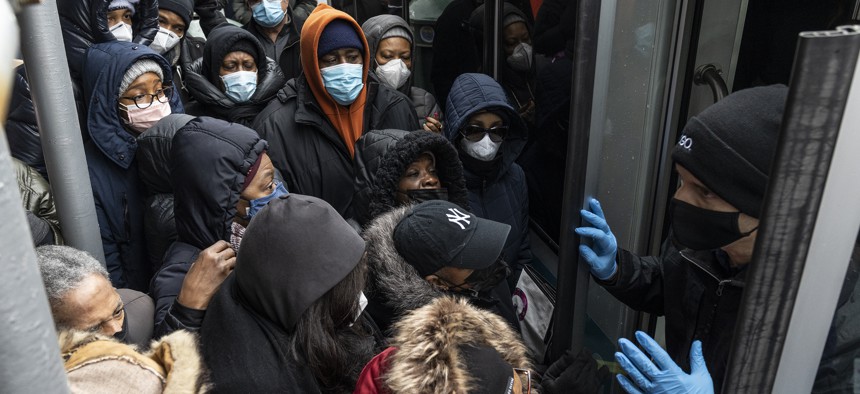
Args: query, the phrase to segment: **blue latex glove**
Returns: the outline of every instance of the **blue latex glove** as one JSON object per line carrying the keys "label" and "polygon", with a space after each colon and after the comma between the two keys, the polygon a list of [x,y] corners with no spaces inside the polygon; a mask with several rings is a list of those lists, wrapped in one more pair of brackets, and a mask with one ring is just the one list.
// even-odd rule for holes
{"label": "blue latex glove", "polygon": [[714,394],[712,379],[708,372],[702,352],[702,346],[700,341],[693,341],[690,354],[691,373],[687,374],[676,364],[660,345],[649,336],[641,331],[636,331],[637,342],[653,357],[653,362],[630,341],[623,338],[618,341],[623,353],[615,352],[615,358],[624,369],[635,384],[622,375],[617,375],[618,381],[627,392],[633,394],[679,394],[683,393],[698,394]]}
{"label": "blue latex glove", "polygon": [[[585,210],[581,210],[581,215],[584,223],[589,223],[593,227],[579,227],[574,230],[581,238],[581,242],[579,249],[581,255],[589,265],[592,273],[595,277],[601,280],[608,280],[614,275],[617,269],[616,259],[617,245],[616,238],[612,233],[605,219],[604,214],[598,201],[592,198],[588,203],[592,212]],[[585,244],[585,239],[590,239],[591,247]]]}

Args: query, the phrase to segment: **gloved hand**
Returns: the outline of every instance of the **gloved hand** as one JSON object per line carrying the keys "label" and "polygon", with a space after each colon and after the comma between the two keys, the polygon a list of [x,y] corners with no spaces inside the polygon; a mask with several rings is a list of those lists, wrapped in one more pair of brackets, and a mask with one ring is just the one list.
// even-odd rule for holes
{"label": "gloved hand", "polygon": [[543,379],[541,383],[542,393],[547,394],[589,394],[596,393],[609,375],[608,369],[604,366],[598,369],[597,364],[587,349],[583,349],[579,354],[575,355],[569,350],[551,365],[543,375]]}
{"label": "gloved hand", "polygon": [[712,379],[708,372],[702,352],[702,346],[700,341],[693,341],[690,354],[691,373],[687,375],[653,339],[641,331],[637,331],[636,335],[638,343],[653,357],[654,363],[632,343],[626,339],[620,339],[619,344],[623,353],[619,352],[615,353],[616,359],[636,385],[621,374],[617,375],[618,381],[627,392],[633,394],[677,394],[681,393],[700,394],[714,394]]}
{"label": "gloved hand", "polygon": [[581,255],[589,265],[592,273],[595,277],[601,280],[607,280],[611,278],[617,270],[616,258],[617,246],[616,238],[612,233],[605,219],[604,214],[598,201],[592,198],[588,203],[592,212],[585,210],[581,210],[581,215],[584,221],[591,224],[594,227],[581,227],[574,229],[584,242],[586,238],[591,240],[591,247],[582,242],[579,248]]}

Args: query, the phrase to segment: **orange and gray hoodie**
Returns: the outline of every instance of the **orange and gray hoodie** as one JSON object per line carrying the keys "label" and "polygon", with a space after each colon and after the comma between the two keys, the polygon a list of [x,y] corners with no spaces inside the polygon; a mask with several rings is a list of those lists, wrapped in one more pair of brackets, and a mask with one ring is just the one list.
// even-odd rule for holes
{"label": "orange and gray hoodie", "polygon": [[[301,51],[301,63],[309,86],[320,108],[332,124],[343,140],[351,156],[354,156],[354,144],[362,134],[364,121],[364,110],[367,97],[367,83],[370,58],[368,47],[365,37],[358,23],[346,13],[325,4],[321,4],[315,8],[306,21],[302,29],[300,41]],[[363,61],[362,81],[364,86],[355,101],[348,106],[343,106],[337,103],[326,90],[321,75],[317,52],[320,37],[328,24],[337,19],[341,19],[350,23],[355,29],[356,33],[363,45],[362,53]]]}

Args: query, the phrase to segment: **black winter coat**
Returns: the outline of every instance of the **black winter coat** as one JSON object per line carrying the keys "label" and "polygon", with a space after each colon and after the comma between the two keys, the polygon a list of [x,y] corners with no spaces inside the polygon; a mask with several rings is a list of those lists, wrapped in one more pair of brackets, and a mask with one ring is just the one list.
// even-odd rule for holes
{"label": "black winter coat", "polygon": [[261,44],[247,31],[228,25],[227,28],[222,27],[214,28],[208,39],[204,57],[190,65],[184,77],[185,85],[194,101],[187,109],[187,113],[196,116],[208,116],[248,126],[253,122],[254,118],[275,96],[279,89],[283,87],[286,80],[277,63],[268,58],[265,67],[258,66],[258,81],[256,90],[247,103],[238,103],[229,98],[220,87],[213,82],[217,77],[217,69],[223,60],[217,57],[222,51],[209,46],[219,45],[229,48],[236,42],[240,40],[248,40],[257,44],[259,54],[265,53]]}
{"label": "black winter coat", "polygon": [[689,371],[689,352],[692,342],[697,339],[702,341],[704,358],[715,385],[715,392],[720,392],[723,378],[726,371],[738,309],[740,305],[747,270],[738,271],[728,268],[728,258],[712,251],[696,252],[689,250],[678,251],[669,245],[662,257],[640,257],[621,249],[617,255],[618,273],[610,282],[597,281],[618,299],[633,309],[666,317],[666,329],[667,351],[674,361],[685,371]]}
{"label": "black winter coat", "polygon": [[[463,162],[470,203],[471,212],[480,217],[510,225],[511,229],[503,252],[505,261],[509,263],[515,272],[509,283],[511,289],[515,288],[518,271],[531,262],[532,257],[528,235],[529,206],[527,185],[523,169],[515,162],[526,143],[527,137],[527,128],[522,120],[508,102],[504,91],[495,81],[483,74],[469,74],[458,78],[451,90],[446,113],[448,124],[444,131],[449,140],[460,150],[460,157]],[[510,123],[508,134],[501,146],[496,159],[490,162],[481,162],[467,155],[459,148],[461,137],[459,131],[473,114],[490,108],[505,115]]]}
{"label": "black winter coat", "polygon": [[202,323],[205,312],[184,307],[176,301],[186,274],[199,252],[220,240],[229,241],[231,225],[236,214],[236,207],[247,172],[266,148],[266,142],[260,139],[254,131],[242,126],[211,118],[201,117],[191,121],[176,133],[171,149],[170,177],[175,200],[174,212],[178,239],[165,254],[163,265],[153,279],[151,294],[156,303],[155,336],[161,336],[178,329],[197,330]]}
{"label": "black winter coat", "polygon": [[434,155],[437,174],[440,183],[448,192],[448,200],[468,210],[469,204],[463,169],[456,150],[444,136],[424,131],[409,132],[400,130],[374,130],[362,136],[356,143],[355,150],[356,192],[354,197],[352,210],[355,220],[362,226],[379,215],[386,212],[399,205],[395,199],[400,178],[408,166],[424,152],[430,152]]}
{"label": "black winter coat", "polygon": [[[127,69],[140,59],[150,59],[161,65],[165,83],[170,84],[172,80],[169,66],[165,60],[145,46],[125,42],[113,41],[92,46],[88,51],[86,73],[83,80],[84,94],[87,99],[87,115],[86,130],[90,138],[84,146],[104,251],[111,281],[114,287],[146,291],[154,269],[148,262],[143,227],[143,195],[134,156],[138,147],[136,136],[127,130],[120,119],[117,105],[118,87]],[[169,101],[173,113],[182,113],[183,109],[177,93]]]}
{"label": "black winter coat", "polygon": [[144,225],[148,252],[151,266],[157,270],[161,267],[166,251],[177,238],[174,217],[174,204],[173,191],[170,181],[170,153],[173,137],[178,129],[182,127],[195,117],[183,114],[171,114],[161,120],[157,124],[138,136],[139,149],[136,157],[139,175],[144,187],[145,202]]}
{"label": "black winter coat", "polygon": [[[351,217],[349,209],[353,195],[355,175],[353,161],[342,138],[318,105],[304,75],[288,82],[286,86],[277,93],[277,99],[272,101],[258,116],[253,127],[270,145],[269,154],[275,166],[284,177],[290,191],[313,196],[323,199],[335,208],[343,217]],[[364,132],[375,129],[390,129],[411,130],[417,122],[415,113],[408,99],[400,93],[381,85],[372,75],[368,74],[367,98],[364,115]]]}
{"label": "black winter coat", "polygon": [[48,176],[44,159],[33,101],[31,97],[29,83],[26,77],[26,68],[22,65],[16,68],[12,94],[10,100],[5,127],[6,136],[12,156],[37,171],[48,181]]}
{"label": "black winter coat", "polygon": [[[271,49],[266,51],[268,57],[275,60],[285,77],[285,81],[297,77],[301,74],[302,68],[300,58],[299,32],[297,24],[294,21],[283,28],[287,30],[285,34],[288,34],[287,41],[284,48],[274,56],[268,56],[273,52]],[[256,22],[252,19],[243,28],[253,35],[265,47],[275,47],[268,36],[262,33],[258,29]],[[288,11],[288,17],[292,18],[292,11]]]}

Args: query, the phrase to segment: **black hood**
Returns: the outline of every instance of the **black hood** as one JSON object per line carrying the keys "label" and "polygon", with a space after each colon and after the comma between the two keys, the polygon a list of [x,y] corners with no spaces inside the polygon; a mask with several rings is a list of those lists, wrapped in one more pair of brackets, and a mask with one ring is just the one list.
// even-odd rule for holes
{"label": "black hood", "polygon": [[252,220],[245,233],[234,273],[239,297],[244,305],[288,333],[292,333],[296,324],[307,309],[342,280],[359,265],[365,250],[365,242],[327,202],[314,197],[295,194],[290,194],[273,201]]}
{"label": "black hood", "polygon": [[230,227],[236,213],[236,208],[245,178],[250,168],[267,148],[267,143],[259,137],[255,131],[241,125],[207,117],[198,117],[176,132],[171,149],[170,177],[175,199],[175,216],[178,240],[204,250],[219,240],[229,241]]}
{"label": "black hood", "polygon": [[265,70],[265,76],[258,81],[257,89],[248,102],[242,103],[237,103],[231,99],[217,86],[213,84],[201,74],[202,59],[197,60],[189,66],[183,80],[189,92],[207,112],[213,115],[218,114],[223,118],[229,119],[249,126],[255,117],[286,83],[286,79],[276,61],[267,58],[266,67],[258,68],[258,72]]}
{"label": "black hood", "polygon": [[[57,5],[66,53],[73,80],[79,80],[84,68],[84,63],[87,49],[94,44],[117,40],[108,29],[107,12],[111,0],[58,0]],[[156,0],[141,0],[136,6],[136,11],[133,17],[132,24],[135,28],[132,42],[137,44],[150,45],[159,28],[158,21],[158,4]]]}
{"label": "black hood", "polygon": [[395,192],[401,176],[409,164],[415,161],[422,152],[431,152],[435,158],[437,171],[441,185],[448,189],[449,201],[469,210],[468,195],[464,178],[463,167],[454,146],[443,136],[425,131],[408,132],[400,130],[374,130],[364,135],[357,141],[355,152],[356,193],[354,197],[353,208],[356,220],[363,225],[379,215],[386,212],[399,205],[395,199]]}
{"label": "black hood", "polygon": [[185,114],[172,114],[163,118],[155,125],[138,136],[138,151],[135,157],[138,164],[139,176],[145,187],[148,195],[172,193],[172,187],[170,183],[170,156],[172,140],[178,129],[182,128],[195,117]]}
{"label": "black hood", "polygon": [[199,72],[212,84],[217,84],[220,79],[218,75],[218,71],[224,57],[229,53],[236,50],[234,47],[237,42],[242,41],[247,41],[256,49],[255,53],[249,53],[254,57],[255,61],[258,66],[258,80],[264,80],[266,76],[267,71],[258,65],[264,64],[266,59],[265,50],[253,34],[242,28],[228,24],[223,24],[212,31],[208,35],[202,58],[202,67]]}

